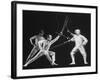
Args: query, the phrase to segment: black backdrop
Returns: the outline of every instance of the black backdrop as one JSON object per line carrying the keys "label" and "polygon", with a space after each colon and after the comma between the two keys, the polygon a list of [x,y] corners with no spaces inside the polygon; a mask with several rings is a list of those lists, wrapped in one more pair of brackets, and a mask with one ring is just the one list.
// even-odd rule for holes
{"label": "black backdrop", "polygon": [[[26,59],[28,56],[30,52],[33,47],[30,43],[29,39],[33,36],[38,34],[41,30],[44,30],[45,34],[45,35],[50,34],[55,38],[58,35],[54,32],[60,32],[63,26],[65,19],[66,16],[69,16],[70,18],[66,27],[63,33],[68,36],[66,30],[67,32],[67,27],[72,33],[77,28],[81,30],[81,34],[88,38],[88,43],[85,47],[87,54],[87,58],[88,64],[86,65],[83,64],[83,59],[80,53],[81,52],[77,52],[75,55],[75,57],[76,65],[68,65],[72,62],[71,61],[70,53],[74,46],[74,43],[72,42],[66,44],[59,47],[54,48],[49,50],[57,52],[56,53],[56,63],[60,65],[56,66],[54,66],[52,67],[49,62],[44,55],[43,57],[42,57],[30,64],[25,68],[24,66],[23,69],[29,69],[44,68],[67,67],[71,67],[86,66],[90,66],[91,64],[91,60],[90,62],[91,56],[90,58],[91,54],[90,50],[91,48],[91,39],[90,41],[91,37],[91,27],[90,23],[91,19],[91,15],[90,14],[76,13],[66,13],[54,12],[50,12],[34,11],[29,11],[24,10],[23,13],[23,66],[25,63]],[[57,42],[52,45],[52,47],[65,41],[67,40],[63,37],[61,37]]]}

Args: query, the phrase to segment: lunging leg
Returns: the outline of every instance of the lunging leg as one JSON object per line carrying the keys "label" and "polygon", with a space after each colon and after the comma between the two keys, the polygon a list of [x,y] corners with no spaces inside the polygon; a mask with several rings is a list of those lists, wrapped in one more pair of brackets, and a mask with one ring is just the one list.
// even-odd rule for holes
{"label": "lunging leg", "polygon": [[52,60],[52,65],[59,65],[55,63],[56,57],[55,56],[55,52],[51,51],[49,51],[50,56],[51,54]]}

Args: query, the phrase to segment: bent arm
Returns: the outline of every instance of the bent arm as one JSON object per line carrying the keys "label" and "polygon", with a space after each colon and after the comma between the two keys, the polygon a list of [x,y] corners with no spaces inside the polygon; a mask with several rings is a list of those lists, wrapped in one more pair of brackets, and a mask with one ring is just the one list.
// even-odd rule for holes
{"label": "bent arm", "polygon": [[37,37],[35,36],[34,36],[30,38],[30,41],[33,46],[32,40],[33,40]]}
{"label": "bent arm", "polygon": [[83,40],[83,45],[86,45],[88,41],[88,39],[86,37],[82,36]]}

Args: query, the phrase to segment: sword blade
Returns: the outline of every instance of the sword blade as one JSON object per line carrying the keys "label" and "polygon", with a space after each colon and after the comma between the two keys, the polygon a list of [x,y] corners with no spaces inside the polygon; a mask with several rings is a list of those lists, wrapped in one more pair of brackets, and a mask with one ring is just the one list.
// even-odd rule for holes
{"label": "sword blade", "polygon": [[69,42],[70,41],[66,41],[62,43],[54,46],[55,47],[50,48],[53,49],[59,47]]}
{"label": "sword blade", "polygon": [[70,17],[66,16],[63,27],[61,31],[62,32],[63,32],[68,23],[69,18]]}

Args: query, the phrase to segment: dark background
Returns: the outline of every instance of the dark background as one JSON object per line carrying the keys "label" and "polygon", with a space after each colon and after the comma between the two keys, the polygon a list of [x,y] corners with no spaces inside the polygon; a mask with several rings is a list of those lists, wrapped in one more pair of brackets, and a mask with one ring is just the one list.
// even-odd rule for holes
{"label": "dark background", "polygon": [[[87,58],[88,64],[86,65],[83,63],[83,59],[81,54],[79,53],[81,52],[77,52],[75,55],[75,57],[76,65],[68,65],[72,62],[71,61],[70,53],[74,46],[74,42],[71,42],[61,46],[51,49],[49,50],[56,52],[56,63],[60,65],[56,66],[51,66],[49,62],[46,58],[47,57],[43,56],[37,60],[30,64],[25,68],[24,66],[23,69],[29,69],[44,68],[67,67],[74,67],[85,66],[90,66],[91,64],[91,60],[90,62],[91,56],[90,58],[91,54],[90,49],[91,49],[90,47],[91,39],[90,41],[91,37],[90,38],[91,34],[91,27],[90,23],[91,19],[90,14],[76,13],[66,13],[54,12],[50,12],[34,11],[28,11],[24,10],[23,13],[23,59],[22,57],[23,61],[23,65],[24,65],[27,58],[30,52],[33,47],[30,43],[29,39],[33,36],[38,34],[41,30],[44,30],[45,34],[45,37],[47,34],[51,34],[54,38],[58,35],[54,32],[60,32],[63,26],[65,19],[66,16],[68,16],[70,17],[66,28],[65,29],[63,33],[64,33],[64,35],[72,37],[67,33],[67,29],[68,28],[70,31],[74,33],[74,30],[78,28],[79,29],[81,30],[81,34],[85,36],[86,38],[87,36],[88,41],[87,45],[85,47],[87,54]],[[57,42],[52,45],[52,47],[65,41],[66,41],[66,38],[62,37],[57,41]]]}

